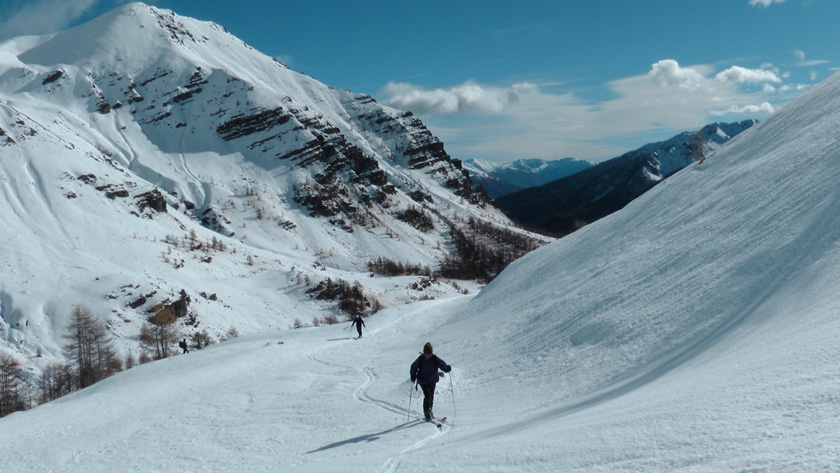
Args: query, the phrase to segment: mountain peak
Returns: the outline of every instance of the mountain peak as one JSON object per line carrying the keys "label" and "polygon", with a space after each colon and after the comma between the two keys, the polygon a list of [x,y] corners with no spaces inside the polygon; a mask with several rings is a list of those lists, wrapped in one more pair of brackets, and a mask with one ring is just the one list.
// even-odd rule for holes
{"label": "mountain peak", "polygon": [[[134,2],[117,8],[86,23],[59,33],[45,37],[42,43],[20,54],[19,58],[23,63],[46,66],[74,64],[82,67],[105,61],[144,65],[159,61],[163,55],[179,54],[184,55],[188,51],[210,41],[219,42],[237,42],[242,43],[217,24],[179,16],[169,10],[156,8],[139,2]],[[201,50],[194,55],[201,57]]]}

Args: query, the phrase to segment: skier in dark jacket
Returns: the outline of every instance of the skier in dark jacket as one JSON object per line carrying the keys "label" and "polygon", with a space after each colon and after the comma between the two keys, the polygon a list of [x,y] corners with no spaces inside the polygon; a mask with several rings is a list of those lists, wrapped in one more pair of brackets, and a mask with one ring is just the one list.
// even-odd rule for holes
{"label": "skier in dark jacket", "polygon": [[355,325],[357,329],[358,333],[358,338],[362,338],[362,327],[365,325],[361,315],[360,314],[356,314],[351,324],[351,328]]}
{"label": "skier in dark jacket", "polygon": [[423,352],[412,364],[410,370],[410,378],[412,383],[417,382],[423,390],[424,396],[423,407],[425,420],[429,421],[434,418],[432,407],[433,409],[435,387],[440,378],[439,369],[447,373],[451,371],[451,366],[434,354],[431,343],[424,344]]}

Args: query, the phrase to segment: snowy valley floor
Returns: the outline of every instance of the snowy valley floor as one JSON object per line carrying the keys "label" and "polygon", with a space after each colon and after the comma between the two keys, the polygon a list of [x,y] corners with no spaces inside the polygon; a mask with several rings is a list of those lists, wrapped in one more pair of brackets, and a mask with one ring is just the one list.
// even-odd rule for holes
{"label": "snowy valley floor", "polygon": [[[35,409],[0,419],[0,441],[4,446],[0,471],[170,472],[263,471],[327,472],[498,471],[829,471],[840,457],[840,377],[834,339],[840,324],[829,312],[813,312],[833,303],[820,299],[804,305],[807,293],[767,302],[763,320],[743,323],[717,341],[675,361],[666,356],[635,376],[617,380],[597,393],[557,403],[544,403],[564,387],[551,380],[509,376],[487,382],[472,375],[481,365],[495,363],[454,320],[473,297],[425,302],[386,311],[368,319],[365,337],[354,341],[346,324],[244,337],[185,355],[137,367],[83,391]],[[407,417],[410,387],[407,369],[426,340],[435,344],[437,353],[455,368],[438,386],[435,413],[452,421],[440,429],[418,420],[421,392],[413,395],[411,416]],[[792,303],[802,312],[797,318],[788,316]],[[779,333],[780,321],[788,326]]]}

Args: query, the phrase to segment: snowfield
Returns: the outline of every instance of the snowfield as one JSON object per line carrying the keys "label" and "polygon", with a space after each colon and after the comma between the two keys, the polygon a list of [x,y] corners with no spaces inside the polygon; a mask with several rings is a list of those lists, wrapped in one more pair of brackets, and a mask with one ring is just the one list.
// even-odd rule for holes
{"label": "snowfield", "polygon": [[[736,137],[702,163],[682,170],[617,213],[518,259],[476,295],[449,295],[386,309],[367,319],[367,333],[355,341],[348,324],[257,332],[187,354],[131,368],[91,387],[42,406],[0,419],[0,471],[31,472],[346,472],[724,472],[835,472],[840,461],[840,367],[838,363],[840,262],[840,74],[834,75],[766,120]],[[438,384],[434,413],[449,418],[441,428],[419,420],[422,393],[411,391],[408,368],[427,340],[454,370]],[[282,286],[256,286],[251,318],[270,320],[274,311],[294,315],[294,307],[261,307],[258,293]]]}

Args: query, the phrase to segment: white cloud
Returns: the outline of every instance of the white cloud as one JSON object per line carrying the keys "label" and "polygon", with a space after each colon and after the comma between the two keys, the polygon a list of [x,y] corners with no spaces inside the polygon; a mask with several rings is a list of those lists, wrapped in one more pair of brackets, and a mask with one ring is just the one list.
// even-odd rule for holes
{"label": "white cloud", "polygon": [[526,83],[504,87],[493,87],[470,81],[454,87],[431,90],[407,83],[390,83],[378,93],[380,101],[400,109],[413,111],[421,117],[430,129],[446,143],[447,151],[457,158],[479,157],[500,161],[527,158],[555,159],[568,156],[583,159],[613,157],[649,142],[665,139],[681,131],[697,129],[712,121],[763,118],[798,92],[782,82],[778,73],[769,64],[757,69],[734,66],[720,72],[710,65],[681,66],[675,59],[664,59],[653,64],[647,73],[615,80],[604,85],[607,90],[603,99],[585,99],[573,93],[550,93],[562,85],[542,86]]}
{"label": "white cloud", "polygon": [[500,113],[511,104],[517,102],[523,95],[539,93],[538,87],[534,84],[528,83],[518,83],[506,88],[501,88],[482,85],[470,80],[460,85],[445,89],[427,90],[417,86],[405,83],[390,82],[378,93],[387,97],[386,103],[396,108],[415,111],[420,114],[454,114],[464,112],[475,112]]}
{"label": "white cloud", "polygon": [[705,80],[702,74],[694,69],[681,67],[674,59],[667,59],[659,61],[653,65],[651,70],[648,74],[655,83],[662,86],[676,86],[691,90],[699,88]]}
{"label": "white cloud", "polygon": [[826,60],[806,60],[806,54],[801,50],[793,50],[792,52],[796,61],[795,65],[801,67],[810,67],[827,64],[830,61]]}
{"label": "white cloud", "polygon": [[733,66],[728,69],[722,71],[715,75],[715,79],[724,82],[736,84],[765,83],[781,83],[782,81],[775,72],[764,69],[749,69],[738,66]]}
{"label": "white cloud", "polygon": [[774,106],[767,102],[759,104],[752,104],[740,106],[731,106],[725,110],[721,111],[713,111],[709,113],[712,115],[740,114],[747,115],[770,114],[775,112]]}
{"label": "white cloud", "polygon": [[[12,4],[5,8],[4,17],[0,22],[0,38],[5,38],[24,35],[34,35],[57,32],[66,29],[76,20],[96,6],[102,0],[32,0],[24,1],[19,0],[10,2]],[[128,3],[125,1],[118,1],[113,4]]]}
{"label": "white cloud", "polygon": [[804,60],[806,61],[801,61],[796,63],[795,65],[801,67],[811,67],[815,66],[822,65],[829,63],[831,61],[825,60]]}
{"label": "white cloud", "polygon": [[781,86],[778,91],[785,92],[792,92],[797,93],[806,90],[812,86],[805,84],[790,84]]}
{"label": "white cloud", "polygon": [[773,4],[778,4],[783,3],[787,0],[749,0],[749,5],[752,6],[759,6],[768,7]]}

